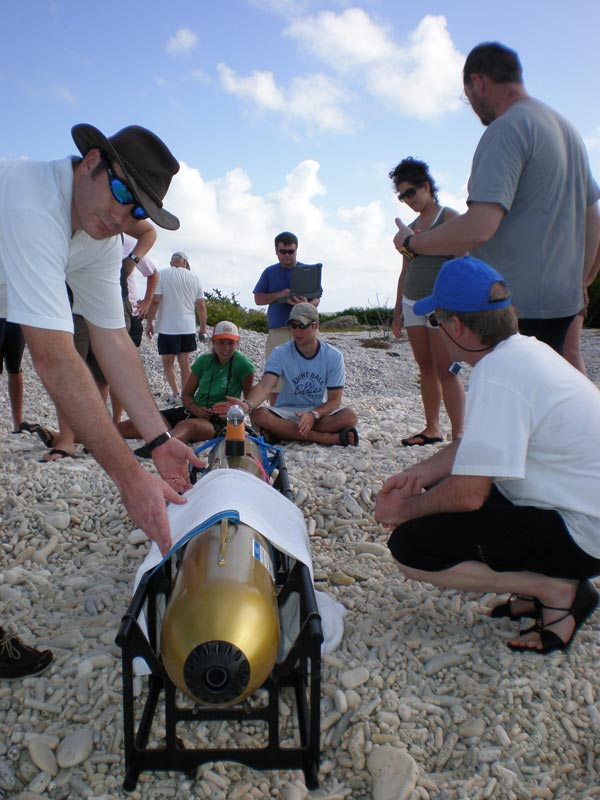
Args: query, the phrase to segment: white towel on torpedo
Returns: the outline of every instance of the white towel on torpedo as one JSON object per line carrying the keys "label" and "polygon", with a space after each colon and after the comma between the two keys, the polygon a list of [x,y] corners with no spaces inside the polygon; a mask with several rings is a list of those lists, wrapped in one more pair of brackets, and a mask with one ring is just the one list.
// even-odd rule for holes
{"label": "white towel on torpedo", "polygon": [[[244,471],[228,469],[217,469],[203,476],[185,495],[187,501],[184,505],[170,504],[167,510],[171,531],[172,543],[176,544],[187,533],[213,516],[227,510],[237,510],[241,521],[259,532],[280,551],[306,565],[313,578],[313,569],[308,534],[302,512],[282,494],[260,479]],[[343,633],[343,616],[346,609],[323,592],[316,592],[317,603],[321,617],[324,637],[323,652],[332,652],[340,643]],[[160,563],[162,557],[158,547],[154,542],[149,552],[136,574],[134,592],[145,573]]]}

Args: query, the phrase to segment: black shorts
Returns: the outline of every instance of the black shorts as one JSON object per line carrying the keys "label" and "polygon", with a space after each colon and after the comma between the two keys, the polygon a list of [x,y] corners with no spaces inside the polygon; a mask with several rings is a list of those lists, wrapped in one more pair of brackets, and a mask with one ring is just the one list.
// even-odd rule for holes
{"label": "black shorts", "polygon": [[130,317],[130,325],[128,329],[129,336],[137,348],[140,348],[143,336],[143,325],[142,318],[134,315]]}
{"label": "black shorts", "polygon": [[[181,407],[169,408],[161,410],[161,414],[171,428],[173,428],[180,422],[193,418],[193,414],[186,407],[182,406]],[[212,424],[215,436],[221,435],[226,422],[220,417],[213,414],[207,420]]]}
{"label": "black shorts", "polygon": [[524,335],[537,337],[535,338],[546,343],[561,355],[569,326],[576,315],[571,315],[567,317],[545,319],[519,318],[519,332]]}
{"label": "black shorts", "polygon": [[24,336],[20,325],[16,323],[10,322],[3,318],[0,321],[0,374],[5,366],[8,374],[17,374],[21,372],[21,365],[25,344]]}
{"label": "black shorts", "polygon": [[196,336],[195,333],[178,335],[162,334],[158,333],[158,353],[161,355],[178,355],[181,353],[187,353],[194,352],[197,348]]}
{"label": "black shorts", "polygon": [[517,571],[528,571],[549,576],[580,580],[600,575],[600,560],[588,555],[574,541],[557,511],[528,506],[515,506],[493,486],[489,498],[478,511],[457,513],[442,513],[419,518],[400,525],[392,533],[388,545],[395,559],[402,565],[427,572],[437,572],[467,561],[476,561],[484,563],[496,572]]}
{"label": "black shorts", "polygon": [[92,350],[89,334],[89,330],[83,316],[77,314],[73,314],[74,334],[74,346],[81,358],[83,359],[95,380],[102,385],[107,383],[102,370]]}

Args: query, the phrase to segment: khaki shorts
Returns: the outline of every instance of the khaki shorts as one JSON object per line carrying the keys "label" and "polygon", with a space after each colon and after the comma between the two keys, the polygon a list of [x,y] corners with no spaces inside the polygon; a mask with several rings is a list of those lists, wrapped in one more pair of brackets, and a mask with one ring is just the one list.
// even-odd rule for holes
{"label": "khaki shorts", "polygon": [[[269,411],[278,416],[289,421],[297,422],[299,421],[298,414],[310,411],[313,409],[311,408],[302,408],[286,406],[273,406],[268,408]],[[322,419],[326,416],[332,416],[340,412],[343,408],[339,408],[320,417]]]}
{"label": "khaki shorts", "polygon": [[[274,329],[270,329],[268,333],[265,349],[265,363],[274,348],[292,339],[291,331],[287,326]],[[274,389],[273,388],[273,393],[280,393],[282,384],[279,378]]]}

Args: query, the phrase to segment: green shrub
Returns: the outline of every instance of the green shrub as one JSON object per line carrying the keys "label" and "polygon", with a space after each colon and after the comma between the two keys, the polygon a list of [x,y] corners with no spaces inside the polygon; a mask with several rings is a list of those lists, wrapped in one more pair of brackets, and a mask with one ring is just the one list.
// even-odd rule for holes
{"label": "green shrub", "polygon": [[255,310],[247,310],[245,321],[242,326],[247,329],[259,332],[268,333],[268,322],[266,313],[261,310],[253,309]]}
{"label": "green shrub", "polygon": [[239,327],[267,333],[268,329],[267,317],[265,312],[257,309],[247,310],[239,304],[234,293],[229,297],[225,295],[218,289],[205,292],[205,297],[207,312],[207,321],[210,326],[216,325],[219,321],[226,320],[231,321]]}
{"label": "green shrub", "polygon": [[[207,321],[210,327],[223,320],[228,320],[243,328],[266,333],[268,332],[268,324],[266,312],[261,309],[245,309],[237,300],[234,292],[230,297],[225,295],[218,289],[205,292],[207,312]],[[341,316],[352,315],[358,319],[360,325],[390,329],[394,310],[387,307],[375,306],[377,307],[352,307],[335,313],[320,313],[321,322],[329,321]]]}
{"label": "green shrub", "polygon": [[344,310],[333,313],[320,313],[321,321],[329,321],[341,316],[352,315],[356,317],[361,325],[376,326],[385,328],[391,326],[393,317],[393,309],[385,307],[351,307]]}

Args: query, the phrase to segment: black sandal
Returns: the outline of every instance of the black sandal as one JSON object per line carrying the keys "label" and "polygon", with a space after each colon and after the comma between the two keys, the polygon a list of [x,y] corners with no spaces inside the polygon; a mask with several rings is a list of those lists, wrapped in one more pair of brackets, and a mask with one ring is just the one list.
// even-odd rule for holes
{"label": "black sandal", "polygon": [[37,424],[32,426],[30,432],[35,433],[39,437],[42,442],[47,448],[51,448],[54,443],[54,435],[46,428]]}
{"label": "black sandal", "polygon": [[[531,596],[525,596],[516,594],[512,594],[506,602],[499,604],[492,608],[489,614],[490,618],[508,618],[514,622],[523,618],[532,618],[537,619],[540,615],[540,609],[538,600]],[[531,612],[524,612],[518,613],[512,611],[512,603],[516,600],[526,601],[533,603],[533,608]]]}
{"label": "black sandal", "polygon": [[[584,580],[579,583],[571,608],[558,608],[546,606],[537,601],[541,612],[545,609],[565,612],[562,616],[544,626],[543,617],[533,626],[527,630],[521,631],[520,635],[539,631],[542,648],[531,647],[508,643],[508,647],[515,652],[530,652],[543,655],[559,650],[565,651],[569,648],[580,628],[591,615],[599,604],[599,594],[589,580]],[[575,625],[573,631],[568,641],[563,640],[549,628],[564,620],[570,616],[574,617]]]}
{"label": "black sandal", "polygon": [[22,421],[19,426],[19,432],[23,432],[23,431],[31,433],[35,432],[36,428],[40,426],[37,423],[31,424],[25,421]]}

